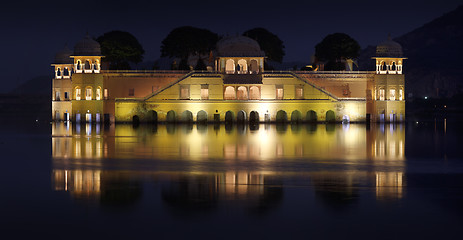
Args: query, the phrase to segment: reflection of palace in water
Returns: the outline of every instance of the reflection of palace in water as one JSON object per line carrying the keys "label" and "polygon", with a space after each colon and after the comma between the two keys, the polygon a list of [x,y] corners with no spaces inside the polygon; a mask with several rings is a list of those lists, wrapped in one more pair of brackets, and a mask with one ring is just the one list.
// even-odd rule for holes
{"label": "reflection of palace in water", "polygon": [[[405,130],[402,125],[374,125],[370,127],[355,124],[343,125],[260,125],[251,129],[245,125],[220,126],[206,125],[141,125],[137,127],[130,125],[103,126],[95,125],[80,125],[74,126],[64,123],[57,123],[52,126],[53,186],[56,191],[68,191],[75,197],[99,199],[103,202],[109,200],[114,201],[116,195],[124,201],[141,195],[143,182],[147,179],[158,180],[163,183],[162,195],[165,202],[174,206],[180,205],[184,206],[206,203],[218,203],[229,200],[236,201],[242,200],[258,209],[262,201],[278,203],[283,195],[282,187],[286,179],[294,177],[314,187],[316,193],[324,198],[355,198],[358,187],[370,187],[375,189],[377,199],[398,199],[403,196],[405,163],[404,151],[405,141]],[[178,164],[182,166],[180,170],[171,166],[163,168],[161,163],[154,168],[149,168],[150,164],[159,162]],[[249,161],[255,169],[243,168]],[[219,170],[209,168],[211,165],[220,166]],[[302,170],[299,166],[308,166]],[[340,193],[334,195],[324,193]]]}

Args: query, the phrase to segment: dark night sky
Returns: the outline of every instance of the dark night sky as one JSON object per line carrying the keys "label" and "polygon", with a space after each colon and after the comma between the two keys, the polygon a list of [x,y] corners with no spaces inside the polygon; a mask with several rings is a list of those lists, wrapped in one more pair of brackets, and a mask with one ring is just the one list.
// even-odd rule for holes
{"label": "dark night sky", "polygon": [[91,36],[97,37],[108,31],[115,30],[128,31],[138,38],[146,51],[145,61],[153,61],[160,56],[160,43],[173,28],[186,25],[208,29],[221,35],[241,33],[255,27],[263,27],[277,35],[284,41],[286,54],[283,61],[303,61],[308,62],[314,51],[314,46],[328,34],[336,32],[343,32],[348,34],[359,42],[362,48],[380,43],[387,38],[388,33],[395,37],[406,33],[454,9],[460,4],[462,0],[445,0],[428,2],[420,0],[386,1],[356,0],[306,1],[285,0],[277,4],[266,1],[161,1],[163,2],[137,0],[123,1],[39,1],[33,2],[18,0],[1,5],[0,13],[0,22],[2,31],[1,48],[1,93],[7,92],[18,85],[36,76],[52,74],[51,64],[55,53],[63,48],[66,43],[72,49],[76,42],[83,38],[87,30]]}

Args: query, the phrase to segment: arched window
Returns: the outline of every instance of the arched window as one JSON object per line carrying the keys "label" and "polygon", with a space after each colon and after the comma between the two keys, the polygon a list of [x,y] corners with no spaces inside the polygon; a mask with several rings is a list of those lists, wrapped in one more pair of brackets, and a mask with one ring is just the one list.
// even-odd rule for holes
{"label": "arched window", "polygon": [[254,74],[257,74],[259,72],[259,68],[258,65],[257,60],[254,59],[250,61],[250,72]]}
{"label": "arched window", "polygon": [[382,64],[381,69],[383,71],[387,71],[387,67],[386,62],[382,62],[381,66]]}
{"label": "arched window", "polygon": [[79,70],[81,70],[81,65],[82,65],[80,60],[78,60],[77,63],[76,69]]}
{"label": "arched window", "polygon": [[238,68],[238,73],[243,74],[247,73],[247,61],[243,59],[240,59],[238,62],[239,70]]}
{"label": "arched window", "polygon": [[207,121],[207,113],[203,110],[202,110],[198,112],[197,115],[197,120],[195,120],[199,123],[206,123]]}
{"label": "arched window", "polygon": [[251,86],[249,90],[249,99],[254,100],[260,100],[260,89],[256,86]]}
{"label": "arched window", "polygon": [[389,96],[389,100],[394,101],[396,100],[396,93],[395,89],[390,89]]}
{"label": "arched window", "polygon": [[237,92],[237,99],[240,100],[248,100],[248,95],[247,88],[243,86],[239,86],[241,87],[238,87]]}
{"label": "arched window", "polygon": [[391,68],[392,71],[396,71],[397,68],[395,62],[393,62]]}
{"label": "arched window", "polygon": [[90,66],[90,62],[91,61],[87,60],[86,59],[84,69],[87,70],[91,70]]}
{"label": "arched window", "polygon": [[93,65],[93,69],[95,70],[99,70],[99,65],[98,67],[99,63],[98,65],[98,60],[96,60]]}
{"label": "arched window", "polygon": [[236,95],[235,88],[232,86],[227,86],[225,89],[224,95],[224,99],[227,100],[234,100],[236,99]]}
{"label": "arched window", "polygon": [[226,74],[231,74],[235,73],[235,64],[233,59],[228,59],[226,62],[226,66],[225,70]]}
{"label": "arched window", "polygon": [[69,76],[69,69],[66,67],[65,66],[63,73],[64,76]]}
{"label": "arched window", "polygon": [[59,68],[57,68],[56,75],[58,77],[62,76],[61,75],[61,69]]}
{"label": "arched window", "polygon": [[91,87],[87,87],[85,92],[86,100],[92,100],[92,89]]}
{"label": "arched window", "polygon": [[399,100],[402,101],[403,99],[403,89],[401,89],[403,88],[399,89]]}
{"label": "arched window", "polygon": [[379,100],[384,101],[385,99],[385,89],[381,88],[380,90],[379,88]]}
{"label": "arched window", "polygon": [[75,92],[75,99],[77,100],[81,100],[81,89],[78,87],[76,87]]}
{"label": "arched window", "polygon": [[101,100],[101,87],[98,87],[96,90],[96,100]]}

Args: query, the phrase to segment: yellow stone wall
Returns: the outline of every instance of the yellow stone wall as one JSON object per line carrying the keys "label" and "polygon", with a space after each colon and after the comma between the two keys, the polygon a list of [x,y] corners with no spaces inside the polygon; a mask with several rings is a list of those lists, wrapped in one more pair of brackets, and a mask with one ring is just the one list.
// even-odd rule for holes
{"label": "yellow stone wall", "polygon": [[[263,122],[267,113],[270,121],[276,121],[276,116],[278,111],[282,110],[286,112],[288,121],[294,111],[299,111],[302,116],[302,121],[306,120],[307,111],[313,110],[317,113],[318,121],[326,121],[326,111],[333,110],[337,121],[341,121],[344,115],[348,116],[350,121],[365,121],[366,111],[365,101],[339,101],[300,79],[291,76],[287,77],[264,78],[262,85],[257,84],[239,85],[235,84],[231,85],[224,85],[222,79],[218,77],[209,78],[205,77],[190,77],[168,88],[156,95],[145,101],[142,99],[120,99],[115,101],[115,120],[119,122],[131,122],[134,116],[138,116],[141,121],[150,121],[150,110],[156,110],[158,121],[166,121],[167,112],[174,110],[178,120],[184,111],[190,111],[193,116],[193,121],[197,121],[197,113],[202,110],[206,112],[208,116],[208,121],[214,121],[214,114],[220,114],[220,121],[224,121],[226,112],[231,111],[234,113],[235,119],[239,111],[243,110],[246,114],[247,119],[249,119],[251,111],[255,111],[259,113],[259,120]],[[225,86],[261,86],[261,100],[223,100],[223,92]],[[190,93],[190,100],[180,100],[180,90],[182,86],[189,87]],[[200,92],[202,84],[207,84],[209,88],[209,100],[201,100]],[[284,100],[276,100],[276,86],[283,86],[284,92]],[[304,92],[304,99],[300,100],[296,100],[296,86],[303,86]]]}

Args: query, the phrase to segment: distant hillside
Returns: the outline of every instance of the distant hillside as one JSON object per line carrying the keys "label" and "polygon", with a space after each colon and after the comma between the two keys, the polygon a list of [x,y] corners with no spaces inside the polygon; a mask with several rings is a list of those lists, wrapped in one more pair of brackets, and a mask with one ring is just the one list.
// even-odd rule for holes
{"label": "distant hillside", "polygon": [[[455,10],[444,15],[404,35],[393,39],[402,45],[404,52],[404,56],[408,58],[404,64],[404,70],[406,77],[406,89],[408,93],[412,93],[416,97],[421,97],[425,96],[436,97],[450,97],[458,93],[463,93],[463,70],[461,56],[463,56],[463,5]],[[359,59],[360,68],[366,70],[374,70],[374,61],[370,58],[375,55],[375,46],[369,46],[361,52]]]}
{"label": "distant hillside", "polygon": [[14,95],[32,95],[51,96],[52,81],[53,77],[51,76],[38,76],[24,83],[12,90],[9,94]]}

